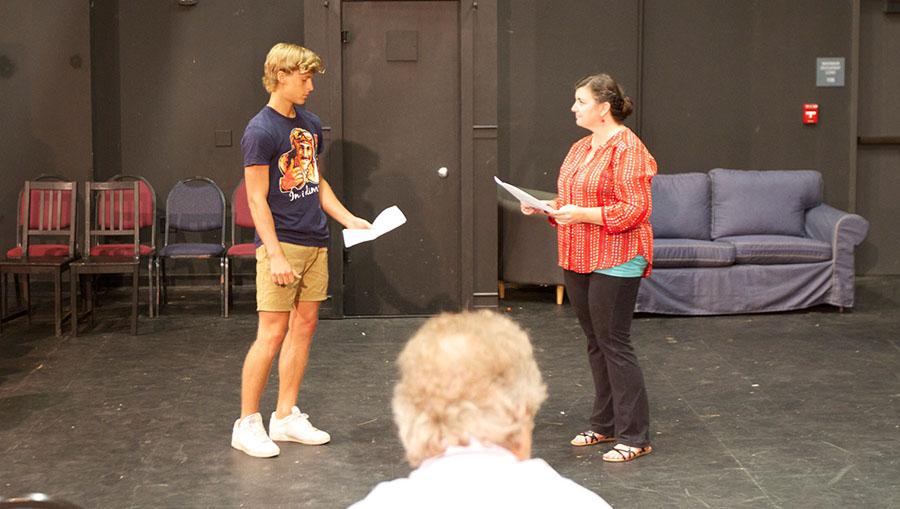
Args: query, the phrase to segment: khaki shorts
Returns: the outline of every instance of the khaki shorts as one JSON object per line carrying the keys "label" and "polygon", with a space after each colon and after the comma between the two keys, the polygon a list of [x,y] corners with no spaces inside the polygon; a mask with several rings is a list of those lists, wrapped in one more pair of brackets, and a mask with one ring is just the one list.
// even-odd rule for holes
{"label": "khaki shorts", "polygon": [[297,245],[288,243],[279,243],[295,273],[300,275],[293,284],[282,287],[272,282],[269,259],[264,245],[256,249],[256,281],[257,311],[289,312],[297,301],[326,301],[328,281],[327,248]]}

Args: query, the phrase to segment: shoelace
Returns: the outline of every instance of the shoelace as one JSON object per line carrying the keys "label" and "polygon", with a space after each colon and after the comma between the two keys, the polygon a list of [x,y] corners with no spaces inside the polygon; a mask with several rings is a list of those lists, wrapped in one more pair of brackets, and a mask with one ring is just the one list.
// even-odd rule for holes
{"label": "shoelace", "polygon": [[305,425],[309,427],[312,431],[320,431],[319,429],[312,425],[308,418],[308,414],[302,413],[296,416],[298,417],[296,418],[301,419],[305,421]]}

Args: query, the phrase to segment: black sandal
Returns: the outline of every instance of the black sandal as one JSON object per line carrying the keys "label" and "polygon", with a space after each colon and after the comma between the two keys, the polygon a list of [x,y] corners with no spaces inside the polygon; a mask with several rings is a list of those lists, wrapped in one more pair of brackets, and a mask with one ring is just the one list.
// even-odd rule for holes
{"label": "black sandal", "polygon": [[[621,444],[617,444],[609,451],[603,455],[602,460],[609,462],[628,462],[652,452],[652,447],[648,445],[642,448],[634,448]],[[618,456],[606,457],[611,452],[615,452]]]}
{"label": "black sandal", "polygon": [[570,442],[571,445],[579,447],[594,445],[605,442],[610,442],[615,441],[615,437],[605,435],[590,430],[582,432],[575,436]]}

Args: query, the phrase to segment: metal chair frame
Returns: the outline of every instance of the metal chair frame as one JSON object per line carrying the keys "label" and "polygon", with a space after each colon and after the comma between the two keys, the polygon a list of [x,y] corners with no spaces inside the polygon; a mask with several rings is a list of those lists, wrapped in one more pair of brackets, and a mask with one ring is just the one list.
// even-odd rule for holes
{"label": "metal chair frame", "polygon": [[[54,326],[56,337],[62,336],[62,322],[69,316],[62,313],[62,275],[76,258],[76,222],[77,184],[73,182],[43,181],[26,181],[23,195],[24,213],[22,235],[22,257],[18,259],[7,259],[0,262],[0,331],[2,331],[2,323],[27,314],[30,323],[31,309],[30,274],[49,274],[53,276],[54,290]],[[25,274],[25,308],[12,312],[7,312],[7,274]],[[67,237],[67,254],[60,256],[31,256],[31,248],[33,239],[42,237]],[[64,225],[63,205],[65,193],[69,193],[68,220]],[[32,203],[32,193],[38,191],[38,204]],[[37,225],[33,220],[35,205],[38,212]]]}
{"label": "metal chair frame", "polygon": [[[165,270],[165,258],[175,259],[182,258],[207,259],[218,258],[220,267],[220,314],[225,317],[225,246],[226,212],[227,204],[224,194],[219,186],[212,180],[206,177],[196,176],[179,181],[168,194],[166,204],[163,248],[157,252],[155,259],[156,291],[156,300],[157,314],[161,313],[162,306],[167,303],[167,288]],[[204,182],[218,193],[222,206],[220,226],[219,244],[222,248],[221,254],[217,256],[213,255],[163,255],[162,253],[169,245],[169,235],[171,228],[171,207],[172,193],[178,186],[198,181]],[[195,230],[198,231],[213,231],[213,228],[206,230]]]}
{"label": "metal chair frame", "polygon": [[[148,287],[148,316],[153,319],[156,315],[156,303],[154,287],[154,266],[156,254],[157,220],[157,194],[154,188],[145,177],[125,174],[118,174],[108,179],[108,182],[133,181],[137,181],[142,185],[147,187],[150,191],[151,201],[150,205],[152,213],[151,230],[149,244],[153,251],[151,255],[147,257]],[[141,201],[141,213],[145,204]]]}
{"label": "metal chair frame", "polygon": [[[225,289],[225,308],[224,315],[227,319],[233,302],[233,290],[232,286],[231,259],[255,259],[255,255],[238,255],[230,254],[228,251],[238,245],[237,240],[237,228],[239,227],[243,229],[255,227],[252,221],[248,224],[238,222],[237,217],[237,204],[241,202],[238,197],[238,193],[242,192],[246,194],[245,182],[243,177],[232,193],[231,208],[231,245],[226,251],[224,268],[226,284]],[[247,203],[245,199],[242,203]]]}
{"label": "metal chair frame", "polygon": [[[85,286],[86,315],[90,317],[90,325],[93,326],[96,305],[93,290],[93,276],[99,274],[130,274],[132,287],[131,331],[132,335],[137,335],[137,325],[140,265],[140,181],[135,180],[128,182],[88,182],[84,184],[85,202],[83,258],[70,265],[71,289],[71,308],[72,312],[71,329],[72,337],[76,336],[79,317],[77,291],[82,275],[90,275]],[[94,248],[102,246],[100,239],[106,240],[111,237],[123,237],[131,239],[132,253],[119,255],[94,254]],[[125,216],[126,208],[131,208],[132,213],[130,227]],[[130,204],[125,192],[131,191]],[[93,199],[96,192],[98,198],[96,207]]]}
{"label": "metal chair frame", "polygon": [[[22,248],[22,239],[24,223],[23,216],[23,205],[22,201],[24,193],[23,189],[17,197],[16,212],[16,235],[14,248]],[[24,281],[20,281],[19,274],[14,274],[14,281],[16,293],[17,307],[24,307],[23,299],[28,288]],[[64,177],[53,174],[42,174],[31,180],[36,181],[65,181]]]}

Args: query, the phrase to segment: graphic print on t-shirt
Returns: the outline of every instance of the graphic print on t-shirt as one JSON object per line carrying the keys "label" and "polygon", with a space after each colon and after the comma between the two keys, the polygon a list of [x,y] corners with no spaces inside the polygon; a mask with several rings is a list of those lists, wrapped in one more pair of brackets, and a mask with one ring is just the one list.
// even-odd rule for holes
{"label": "graphic print on t-shirt", "polygon": [[[306,130],[298,127],[293,129],[290,134],[292,149],[280,156],[278,162],[278,167],[282,175],[279,181],[279,188],[282,193],[290,194],[292,201],[296,198],[308,195],[318,191],[318,186],[311,186],[319,183],[319,175],[316,156],[316,152],[318,141],[317,137]],[[307,184],[311,184],[309,188],[303,189]]]}

